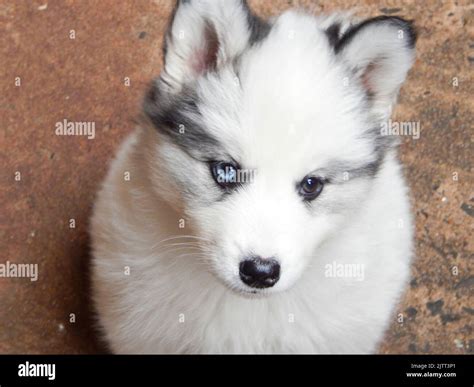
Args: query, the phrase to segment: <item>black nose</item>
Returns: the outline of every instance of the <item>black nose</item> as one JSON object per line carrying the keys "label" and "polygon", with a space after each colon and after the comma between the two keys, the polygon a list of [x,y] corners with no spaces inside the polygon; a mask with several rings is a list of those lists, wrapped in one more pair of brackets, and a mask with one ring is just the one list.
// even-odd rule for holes
{"label": "black nose", "polygon": [[252,257],[241,262],[239,268],[240,269],[239,273],[242,281],[249,286],[256,288],[265,288],[272,287],[279,280],[280,274],[280,265],[275,259],[271,258],[265,259],[258,257]]}

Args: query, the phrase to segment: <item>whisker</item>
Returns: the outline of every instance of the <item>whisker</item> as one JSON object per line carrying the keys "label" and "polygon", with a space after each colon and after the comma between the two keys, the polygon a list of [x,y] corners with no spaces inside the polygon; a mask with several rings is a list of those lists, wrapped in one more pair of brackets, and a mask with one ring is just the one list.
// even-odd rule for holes
{"label": "whisker", "polygon": [[198,236],[190,235],[176,235],[168,238],[162,239],[164,240],[159,241],[152,246],[152,248],[156,247],[165,242],[172,241],[172,240],[189,238],[190,239],[195,239],[209,242],[213,242],[210,239]]}

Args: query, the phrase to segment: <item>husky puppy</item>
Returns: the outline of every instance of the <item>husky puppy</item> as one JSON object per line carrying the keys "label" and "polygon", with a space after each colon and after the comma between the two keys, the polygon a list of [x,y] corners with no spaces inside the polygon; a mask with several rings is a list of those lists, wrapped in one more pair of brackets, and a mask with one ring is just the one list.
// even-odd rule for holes
{"label": "husky puppy", "polygon": [[178,2],[165,38],[164,67],[144,99],[143,123],[122,145],[95,203],[91,232],[93,247],[93,296],[101,329],[113,353],[370,353],[376,351],[409,276],[413,234],[407,189],[396,154],[397,139],[380,133],[381,124],[387,121],[399,90],[415,58],[415,32],[410,22],[397,17],[379,17],[359,22],[346,15],[315,16],[292,9],[266,22],[251,13],[245,0],[192,0]]}

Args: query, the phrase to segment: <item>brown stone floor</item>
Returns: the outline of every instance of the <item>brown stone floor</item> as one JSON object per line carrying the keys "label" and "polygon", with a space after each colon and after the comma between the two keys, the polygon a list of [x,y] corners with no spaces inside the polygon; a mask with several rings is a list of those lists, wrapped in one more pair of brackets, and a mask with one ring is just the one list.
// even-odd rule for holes
{"label": "brown stone floor", "polygon": [[[93,353],[105,351],[93,331],[88,291],[88,243],[87,227],[95,192],[107,169],[107,164],[120,141],[132,130],[144,88],[148,81],[159,73],[161,65],[161,38],[173,3],[167,0],[113,1],[88,1],[56,0],[14,1],[0,0],[1,138],[1,190],[0,237],[2,252],[0,262],[38,263],[40,272],[37,283],[24,279],[0,279],[0,353]],[[404,316],[403,324],[394,321],[380,349],[380,353],[472,353],[474,349],[474,303],[473,224],[474,218],[473,130],[473,64],[474,60],[473,7],[468,1],[387,2],[346,0],[332,1],[281,1],[250,0],[258,14],[268,16],[294,5],[307,5],[317,12],[355,8],[359,16],[394,14],[415,19],[419,30],[418,59],[402,92],[394,120],[421,122],[421,139],[405,138],[400,152],[412,190],[413,211],[416,216],[417,259],[413,266],[411,285],[396,311]],[[61,137],[54,134],[55,122],[64,120],[96,122],[96,139]],[[13,178],[18,170],[22,174],[19,182]],[[15,86],[15,77],[21,77],[21,86]],[[130,86],[124,86],[124,77],[130,78]],[[77,228],[68,228],[73,217]],[[70,322],[70,313],[75,314],[75,323]],[[70,39],[70,31],[75,30],[75,39]]]}

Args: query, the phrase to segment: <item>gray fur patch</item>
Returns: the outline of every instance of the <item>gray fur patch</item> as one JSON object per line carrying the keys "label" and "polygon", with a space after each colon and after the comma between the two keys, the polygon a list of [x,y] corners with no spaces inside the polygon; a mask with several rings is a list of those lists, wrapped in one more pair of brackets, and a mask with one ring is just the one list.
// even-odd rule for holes
{"label": "gray fur patch", "polygon": [[146,95],[143,106],[144,112],[156,129],[177,145],[192,157],[204,161],[211,161],[213,155],[220,152],[221,146],[220,142],[200,125],[201,119],[201,114],[198,107],[198,98],[195,91],[190,88],[185,88],[182,92],[177,95],[172,94],[162,91],[166,86],[161,79],[154,82]]}
{"label": "gray fur patch", "polygon": [[385,155],[381,153],[377,155],[376,159],[364,165],[355,168],[351,165],[340,161],[335,161],[325,168],[315,171],[315,175],[323,178],[332,184],[343,184],[348,181],[358,178],[374,178],[377,174],[383,162]]}

